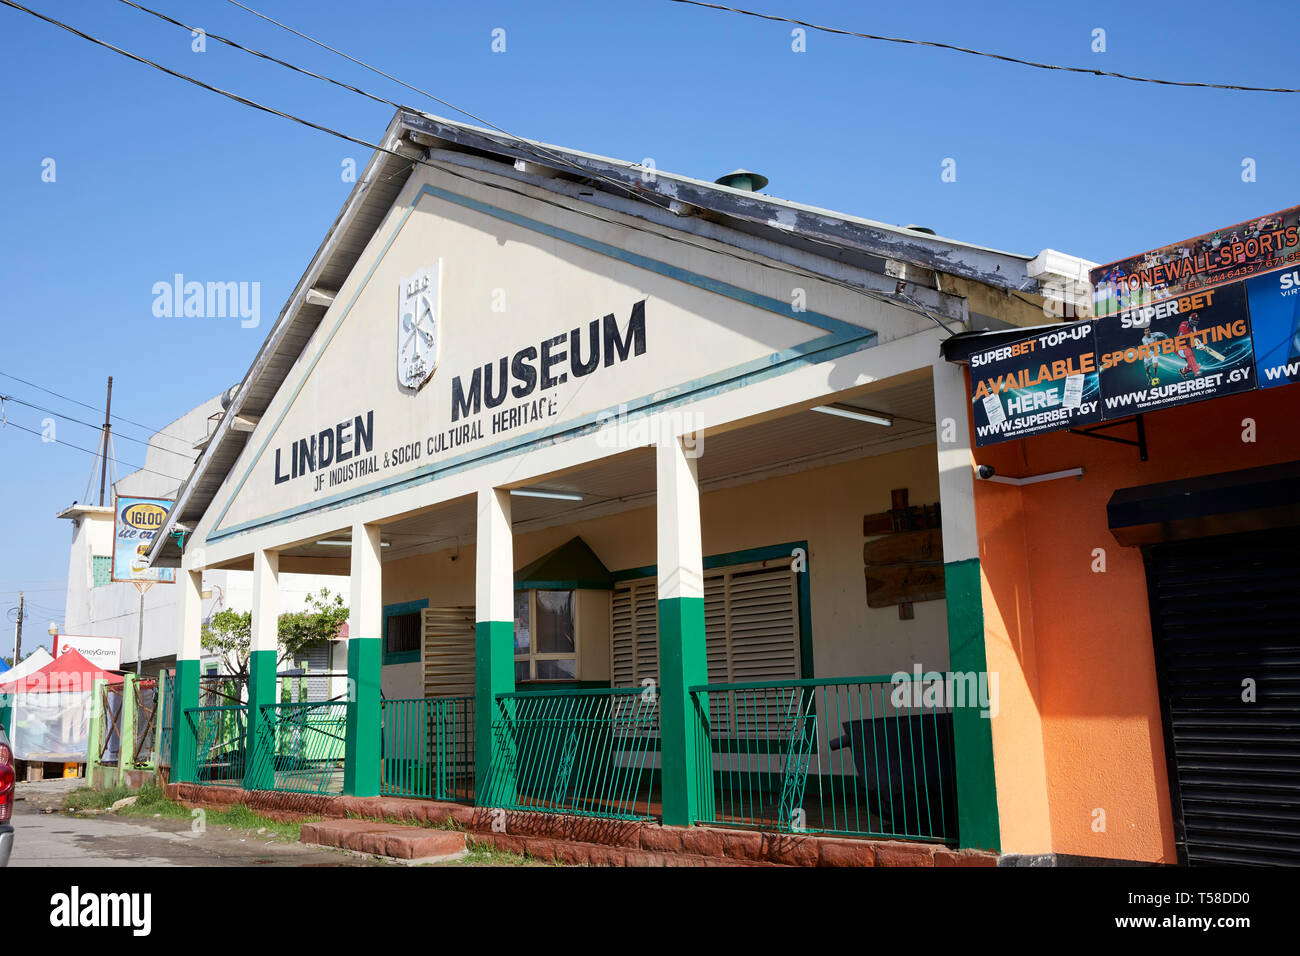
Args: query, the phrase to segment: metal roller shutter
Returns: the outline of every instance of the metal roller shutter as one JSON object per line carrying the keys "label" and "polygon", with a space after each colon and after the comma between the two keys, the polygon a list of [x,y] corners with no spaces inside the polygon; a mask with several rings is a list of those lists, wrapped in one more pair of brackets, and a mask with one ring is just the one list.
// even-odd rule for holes
{"label": "metal roller shutter", "polygon": [[[1300,865],[1300,620],[1300,551],[1293,528],[1151,545],[1145,554],[1179,858],[1190,864]],[[1246,701],[1248,681],[1254,681],[1255,702]]]}

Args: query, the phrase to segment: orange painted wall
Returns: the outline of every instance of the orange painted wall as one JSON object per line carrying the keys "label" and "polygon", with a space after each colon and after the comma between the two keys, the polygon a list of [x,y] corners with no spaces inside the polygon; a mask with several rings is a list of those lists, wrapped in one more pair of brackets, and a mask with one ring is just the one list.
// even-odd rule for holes
{"label": "orange painted wall", "polygon": [[[1176,861],[1145,575],[1139,549],[1120,546],[1107,529],[1106,504],[1115,489],[1300,459],[1300,388],[1284,387],[1211,400],[1145,415],[1149,460],[1141,463],[1137,449],[1060,432],[975,450],[976,463],[993,465],[1000,475],[1024,476],[1083,466],[1084,476],[1021,487],[975,481],[989,669],[999,673],[1001,706],[992,728],[1004,852],[1050,852],[1162,862]],[[1093,572],[1094,548],[1105,551],[1105,573]],[[1243,442],[1244,418],[1255,421],[1255,442]],[[1105,832],[1092,828],[1096,809],[1105,810]],[[1115,434],[1132,437],[1132,425],[1115,429]]]}

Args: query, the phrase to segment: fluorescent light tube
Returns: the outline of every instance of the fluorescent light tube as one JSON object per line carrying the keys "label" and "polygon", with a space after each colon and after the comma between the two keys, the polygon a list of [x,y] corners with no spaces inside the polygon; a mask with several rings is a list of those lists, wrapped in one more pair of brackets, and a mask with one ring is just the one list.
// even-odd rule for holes
{"label": "fluorescent light tube", "polygon": [[574,501],[583,501],[583,496],[579,494],[562,492],[526,489],[512,489],[510,493],[515,496]]}
{"label": "fluorescent light tube", "polygon": [[814,406],[814,411],[883,426],[892,426],[893,422],[892,418],[856,409],[838,405]]}

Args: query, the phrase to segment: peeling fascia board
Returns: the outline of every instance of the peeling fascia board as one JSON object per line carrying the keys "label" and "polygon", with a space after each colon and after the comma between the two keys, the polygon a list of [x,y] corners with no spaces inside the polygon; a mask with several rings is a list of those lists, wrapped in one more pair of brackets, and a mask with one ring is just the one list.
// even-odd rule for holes
{"label": "peeling fascia board", "polygon": [[[180,515],[184,514],[193,497],[194,487],[211,466],[219,450],[235,435],[242,445],[247,439],[247,433],[237,432],[232,427],[239,416],[251,386],[261,376],[305,302],[310,291],[362,206],[378,174],[390,158],[389,152],[377,150],[372,155],[325,239],[313,257],[252,363],[208,444],[186,480],[182,485],[161,532],[157,534],[147,554],[149,566],[153,566],[163,551],[174,545],[171,536]],[[405,113],[398,113],[391,121],[381,142],[388,150],[401,148]]]}
{"label": "peeling fascia board", "polygon": [[502,134],[417,112],[403,112],[399,117],[410,128],[449,142],[555,168],[564,173],[614,180],[634,194],[654,194],[686,205],[843,245],[880,257],[904,261],[1003,288],[1034,292],[1038,283],[1025,272],[1030,257],[912,232],[877,222],[656,170],[652,183],[642,180],[643,169],[635,164]]}
{"label": "peeling fascia board", "polygon": [[[545,191],[572,201],[576,205],[595,205],[610,212],[648,222],[672,232],[684,232],[721,245],[725,248],[713,249],[701,242],[701,248],[721,255],[737,255],[732,250],[742,250],[808,273],[811,277],[846,283],[859,288],[866,294],[876,294],[904,309],[913,310],[912,304],[896,294],[898,280],[857,266],[793,247],[782,239],[769,239],[697,217],[676,215],[661,206],[619,196],[611,192],[592,191],[591,187],[554,177],[540,177],[498,160],[441,149],[431,149],[425,154],[431,162],[449,164]],[[905,292],[924,308],[944,318],[960,321],[965,317],[961,297],[937,291],[931,288],[908,283]]]}

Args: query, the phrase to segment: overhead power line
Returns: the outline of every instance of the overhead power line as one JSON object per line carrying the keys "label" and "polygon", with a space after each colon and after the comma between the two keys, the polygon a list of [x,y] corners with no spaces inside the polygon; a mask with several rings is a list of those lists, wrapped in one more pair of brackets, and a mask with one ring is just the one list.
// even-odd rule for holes
{"label": "overhead power line", "polygon": [[778,22],[789,23],[826,33],[877,41],[937,48],[1040,69],[1114,78],[1129,81],[1179,87],[1204,88],[1238,91],[1300,94],[1300,89],[1171,80],[1133,75],[1091,68],[1066,66],[1046,63],[935,41],[871,34],[816,24],[795,18],[763,13],[699,0],[671,0],[674,2]]}
{"label": "overhead power line", "polygon": [[[57,411],[43,406],[27,402],[10,395],[0,394],[0,400],[13,403],[100,431],[102,426]],[[145,441],[119,432],[115,437],[181,457],[193,464],[194,456]]]}
{"label": "overhead power line", "polygon": [[[61,399],[97,412],[101,411],[101,408],[52,390],[1,370],[0,375]],[[188,440],[167,433],[114,413],[110,418],[122,421],[146,431],[152,435],[157,434],[183,442]],[[102,427],[95,424],[95,428]]]}
{"label": "overhead power line", "polygon": [[[203,89],[262,112],[268,113],[369,149],[395,157],[413,165],[422,165],[487,188],[507,192],[604,223],[628,228],[717,255],[724,255],[753,265],[754,260],[720,249],[607,218],[461,173],[444,164],[423,158],[405,155],[393,149],[364,140],[212,85],[101,40],[63,22],[29,9],[11,0],[0,0],[0,4],[19,10],[60,28],[90,42]],[[801,278],[817,280],[927,318],[947,331],[952,331],[930,312],[912,304],[904,304],[909,298],[881,293],[824,275],[769,264],[770,268]],[[813,241],[836,248],[833,244],[809,236]],[[629,187],[618,184],[625,191],[632,192]],[[598,177],[584,170],[585,175]]]}
{"label": "overhead power line", "polygon": [[[537,156],[559,162],[578,171],[585,177],[611,185],[621,192],[671,212],[671,204],[654,193],[637,190],[623,183],[575,163],[566,157],[532,141],[527,140],[480,116],[386,72],[256,10],[237,0],[226,0],[231,4],[296,36],[474,120],[509,138],[523,150]],[[228,43],[246,52],[272,60],[292,70],[307,74],[401,109],[406,107],[327,77],[323,77],[217,36],[219,41]],[[909,297],[903,297],[914,307],[908,310],[924,316],[948,333],[953,334],[944,323]],[[894,301],[888,296],[845,283],[828,280],[855,293],[872,296],[879,301]],[[175,23],[171,18],[156,13],[130,0],[120,1]],[[832,243],[811,236],[804,237],[817,244],[837,248]],[[783,270],[804,278],[817,278],[809,274]]]}
{"label": "overhead power line", "polygon": [[[101,453],[97,450],[93,450],[61,439],[47,437],[40,432],[29,428],[12,421],[6,421],[2,427],[11,427],[38,437],[45,441],[49,441],[82,451],[98,458]],[[108,461],[139,471],[157,475],[166,479],[183,483],[185,479],[128,463],[114,457],[108,457]]]}

